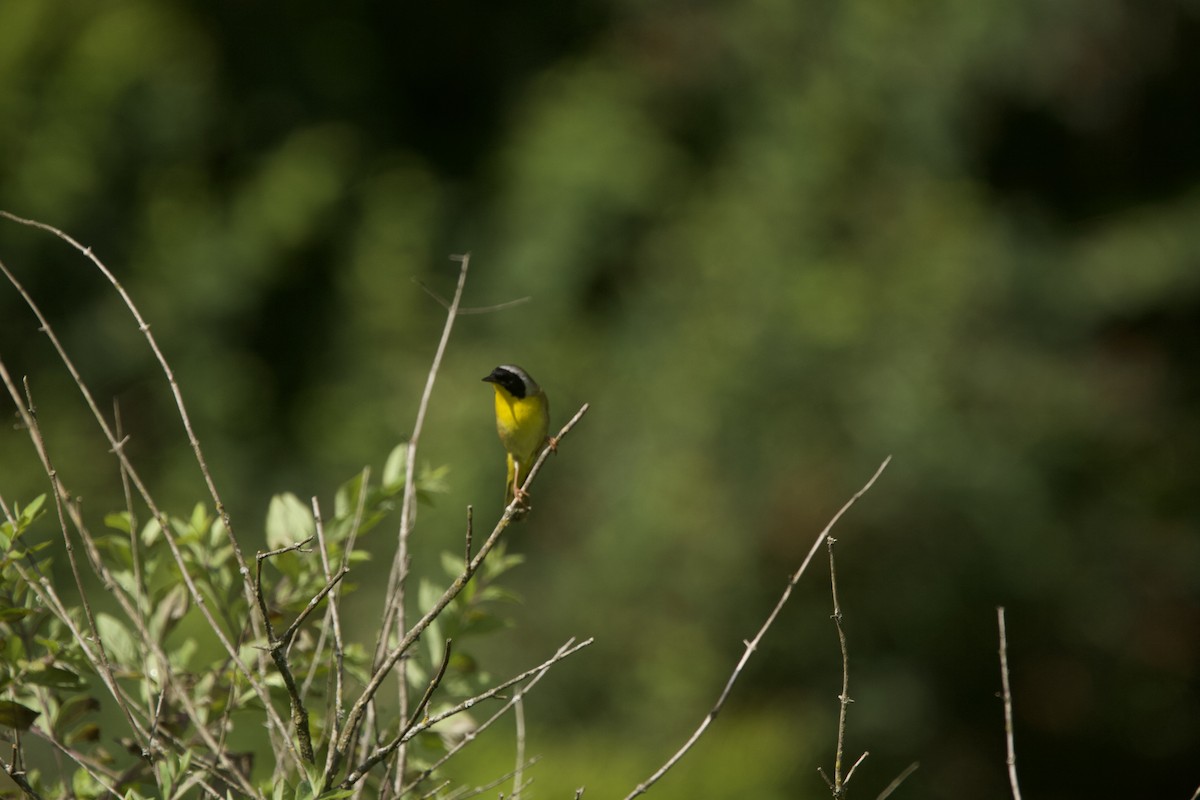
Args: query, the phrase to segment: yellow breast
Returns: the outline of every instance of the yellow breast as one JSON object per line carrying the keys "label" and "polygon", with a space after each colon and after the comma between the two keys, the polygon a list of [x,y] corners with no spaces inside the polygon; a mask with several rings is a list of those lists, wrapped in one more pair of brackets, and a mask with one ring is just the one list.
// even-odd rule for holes
{"label": "yellow breast", "polygon": [[547,437],[549,417],[548,404],[544,395],[540,393],[520,399],[516,398],[499,385],[495,385],[495,409],[498,434],[507,452],[524,466],[532,461]]}

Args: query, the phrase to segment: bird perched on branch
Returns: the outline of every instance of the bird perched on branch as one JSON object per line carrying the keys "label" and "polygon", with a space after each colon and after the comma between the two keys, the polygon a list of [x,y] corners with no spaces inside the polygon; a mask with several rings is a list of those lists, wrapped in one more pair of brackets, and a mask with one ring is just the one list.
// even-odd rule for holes
{"label": "bird perched on branch", "polygon": [[544,445],[549,442],[552,448],[554,443],[548,439],[549,405],[546,395],[530,375],[518,365],[502,365],[496,367],[483,381],[491,383],[495,391],[495,407],[497,430],[501,441],[507,453],[507,474],[505,490],[505,506],[517,498],[525,499],[520,487]]}

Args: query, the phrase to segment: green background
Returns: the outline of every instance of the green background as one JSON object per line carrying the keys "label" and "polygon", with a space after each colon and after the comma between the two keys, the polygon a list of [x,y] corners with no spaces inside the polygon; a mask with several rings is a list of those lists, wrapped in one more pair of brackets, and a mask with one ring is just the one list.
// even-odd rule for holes
{"label": "green background", "polygon": [[[472,252],[465,305],[527,304],[459,319],[437,385],[420,451],[423,464],[449,466],[449,491],[422,509],[414,546],[421,566],[460,546],[467,503],[483,521],[499,513],[503,465],[483,376],[499,362],[521,363],[549,391],[556,428],[586,401],[592,410],[539,477],[531,516],[509,543],[528,560],[508,581],[525,600],[478,655],[497,676],[538,662],[571,635],[598,639],[545,680],[527,705],[536,797],[609,797],[643,780],[697,724],[819,529],[890,453],[894,463],[838,528],[838,576],[852,662],[849,750],[871,750],[850,788],[872,798],[912,760],[922,766],[893,797],[1007,797],[994,606],[1007,605],[1019,763],[1027,796],[1185,798],[1200,784],[1200,150],[1200,6],[1191,0],[712,2],[469,3],[9,2],[0,3],[0,208],[58,226],[95,250],[138,302],[175,370],[219,486],[251,551],[273,492],[330,497],[334,487],[408,434],[445,312],[421,287],[449,297],[458,268],[449,254]],[[816,561],[700,747],[653,792],[664,797],[822,797],[832,756],[840,666],[824,561]],[[47,235],[0,222],[0,256],[44,306],[97,397],[119,399],[134,457],[172,513],[185,514],[204,493],[162,375],[113,290],[84,259]],[[28,375],[55,462],[94,518],[122,505],[115,461],[19,296],[0,286],[0,354],[14,375]],[[0,429],[0,494],[10,503],[47,490],[24,431]],[[383,534],[351,602],[370,638],[392,537]],[[511,729],[484,740],[465,779],[482,780],[511,763]]]}

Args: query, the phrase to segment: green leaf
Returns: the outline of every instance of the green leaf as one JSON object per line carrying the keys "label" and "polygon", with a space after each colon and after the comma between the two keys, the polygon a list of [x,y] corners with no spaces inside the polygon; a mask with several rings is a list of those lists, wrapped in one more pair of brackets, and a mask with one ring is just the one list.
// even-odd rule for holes
{"label": "green leaf", "polygon": [[449,485],[447,479],[450,469],[447,464],[436,468],[423,467],[417,481],[418,492],[422,499],[428,502],[432,501],[431,494],[442,494],[449,491]]}
{"label": "green leaf", "polygon": [[[352,516],[356,511],[360,495],[363,490],[363,482],[364,474],[360,472],[342,484],[335,493],[334,514],[334,519],[346,519]],[[333,526],[327,526],[327,536],[333,533]]]}
{"label": "green leaf", "polygon": [[0,641],[0,660],[8,662],[15,662],[24,658],[26,654],[24,643],[18,636],[11,636]]}
{"label": "green leaf", "polygon": [[74,796],[81,798],[90,798],[102,796],[104,788],[87,770],[80,768],[75,771],[72,780],[72,787]]}
{"label": "green leaf", "polygon": [[209,547],[216,548],[222,544],[230,541],[228,530],[223,519],[218,517],[211,524],[209,535]]}
{"label": "green leaf", "polygon": [[183,545],[193,545],[200,541],[200,534],[188,521],[178,517],[170,517],[169,522],[174,532],[178,544]]}
{"label": "green leaf", "polygon": [[440,556],[442,567],[445,573],[452,578],[456,578],[461,575],[464,569],[464,563],[463,558],[453,553],[443,551]]}
{"label": "green leaf", "polygon": [[410,686],[421,689],[427,685],[429,677],[427,670],[419,661],[414,659],[407,664],[407,676]]}
{"label": "green leaf", "polygon": [[315,533],[315,522],[311,510],[302,503],[297,496],[290,492],[273,496],[269,507],[266,528],[267,545],[272,550],[283,548],[312,537]]}
{"label": "green leaf", "polygon": [[482,613],[476,611],[466,616],[461,622],[458,635],[462,636],[471,635],[481,635],[512,627],[512,623],[507,619],[491,614]]}
{"label": "green leaf", "polygon": [[96,537],[96,543],[99,550],[109,554],[122,566],[128,568],[132,567],[132,549],[130,541],[127,535],[108,534]]}
{"label": "green leaf", "polygon": [[145,524],[142,530],[141,537],[143,544],[148,547],[154,545],[162,535],[161,527],[157,519],[153,518]]}
{"label": "green leaf", "polygon": [[477,596],[478,601],[483,602],[505,602],[518,604],[522,602],[523,598],[516,592],[497,585],[491,585],[482,589]]}
{"label": "green leaf", "polygon": [[109,513],[104,518],[104,524],[109,528],[120,531],[124,533],[129,533],[131,529],[131,518],[128,512]]}
{"label": "green leaf", "polygon": [[0,540],[4,550],[8,549],[41,514],[46,495],[41,494],[23,508],[14,502],[13,509],[15,516],[15,530],[12,524],[5,522],[0,528],[3,533]]}
{"label": "green leaf", "polygon": [[385,488],[390,487],[398,487],[403,485],[408,449],[408,443],[401,443],[394,448],[386,459],[382,477],[382,484]]}
{"label": "green leaf", "polygon": [[171,664],[180,669],[185,669],[191,663],[193,658],[199,650],[199,643],[193,638],[187,638],[175,645],[170,652],[169,657]]}
{"label": "green leaf", "polygon": [[65,743],[69,745],[74,745],[83,742],[95,742],[99,740],[101,734],[99,724],[89,722],[79,726],[67,734],[64,738]]}
{"label": "green leaf", "polygon": [[97,628],[105,648],[115,661],[126,666],[130,666],[139,662],[138,649],[134,638],[122,622],[115,617],[103,612],[96,614]]}
{"label": "green leaf", "polygon": [[[183,616],[186,612],[189,604],[188,590],[180,580],[171,584],[158,587],[166,590],[160,592],[156,589],[152,596],[157,597],[148,625],[151,634],[161,640]],[[157,574],[165,574],[168,569],[157,570]]]}
{"label": "green leaf", "polygon": [[33,609],[21,607],[12,607],[10,608],[0,609],[0,622],[4,622],[23,618],[33,613]]}
{"label": "green leaf", "polygon": [[418,607],[423,615],[433,607],[443,594],[443,590],[427,579],[423,578],[419,581],[418,594]]}
{"label": "green leaf", "polygon": [[[62,643],[57,639],[38,635],[34,637],[34,641],[39,644],[44,648],[52,655],[57,655],[62,649]],[[54,635],[62,632],[62,628],[52,628],[51,631]]]}
{"label": "green leaf", "polygon": [[41,713],[13,701],[5,700],[0,700],[0,725],[19,730],[28,730],[35,720]]}
{"label": "green leaf", "polygon": [[88,714],[100,709],[100,701],[91,695],[76,694],[63,701],[56,715],[53,728],[60,733],[64,730],[78,721]]}
{"label": "green leaf", "polygon": [[210,527],[211,523],[205,504],[201,503],[197,503],[194,507],[189,524],[192,529],[198,534],[208,531]]}
{"label": "green leaf", "polygon": [[81,677],[73,671],[61,667],[50,665],[39,664],[32,664],[28,672],[24,676],[24,682],[56,689],[69,690],[79,689],[84,685]]}
{"label": "green leaf", "polygon": [[46,494],[41,494],[23,508],[19,508],[17,515],[17,533],[18,535],[30,526],[35,520],[41,516],[43,512],[43,508],[46,498]]}

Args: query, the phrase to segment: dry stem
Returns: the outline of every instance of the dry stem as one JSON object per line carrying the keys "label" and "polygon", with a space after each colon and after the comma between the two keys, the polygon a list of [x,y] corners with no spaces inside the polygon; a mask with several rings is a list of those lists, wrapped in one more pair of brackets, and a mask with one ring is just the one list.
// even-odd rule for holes
{"label": "dry stem", "polygon": [[639,784],[624,800],[630,800],[644,793],[667,773],[695,744],[719,713],[753,653],[789,599],[794,587],[807,569],[817,550],[828,536],[831,529],[858,499],[870,489],[891,460],[890,455],[882,463],[866,484],[853,495],[834,516],[818,536],[796,572],[792,575],[776,605],[753,638],[745,643],[745,650],[733,670],[715,704],[682,747],[645,781]]}
{"label": "dry stem", "polygon": [[1003,606],[998,606],[997,612],[999,635],[999,653],[1002,683],[1002,692],[1005,720],[1005,726],[1007,757],[1006,761],[1013,800],[1021,800],[1016,768],[1016,759],[1013,730],[1013,717],[1007,658],[1007,643],[1005,621],[1005,610]]}

